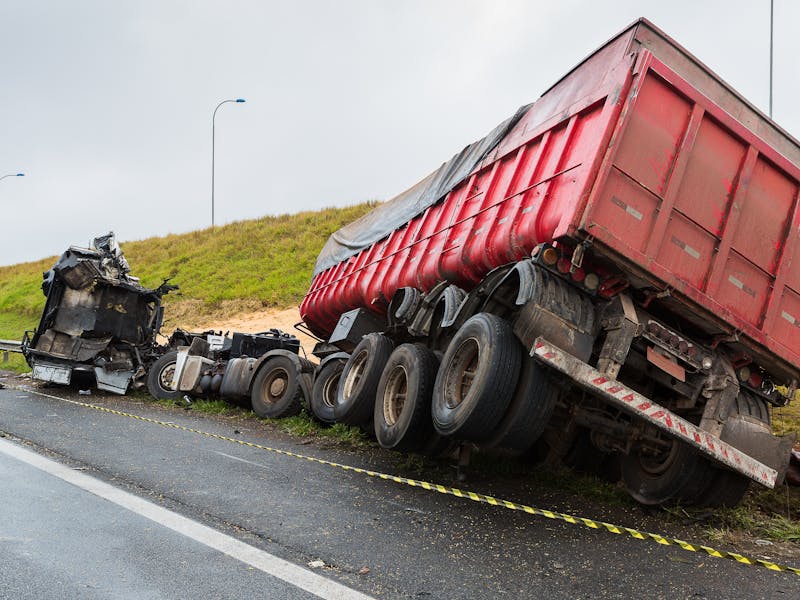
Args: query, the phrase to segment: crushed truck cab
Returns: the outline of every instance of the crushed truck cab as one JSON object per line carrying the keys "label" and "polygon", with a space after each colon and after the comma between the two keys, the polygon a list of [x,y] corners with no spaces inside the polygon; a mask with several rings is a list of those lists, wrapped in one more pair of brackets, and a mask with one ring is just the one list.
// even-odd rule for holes
{"label": "crushed truck cab", "polygon": [[157,289],[149,289],[142,286],[137,278],[130,275],[130,268],[117,243],[113,233],[94,239],[91,248],[70,247],[43,277],[42,289],[47,299],[38,327],[25,333],[22,350],[36,380],[68,385],[76,375],[85,377],[89,384],[94,380],[98,389],[124,395],[131,383],[138,387],[143,383],[147,368],[157,352],[155,338],[161,326],[163,315],[160,298],[175,287],[165,283]]}

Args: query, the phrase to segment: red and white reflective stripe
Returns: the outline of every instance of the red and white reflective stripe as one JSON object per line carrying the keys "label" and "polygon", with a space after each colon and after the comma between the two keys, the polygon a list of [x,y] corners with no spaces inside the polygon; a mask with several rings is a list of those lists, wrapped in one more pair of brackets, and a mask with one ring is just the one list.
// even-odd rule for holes
{"label": "red and white reflective stripe", "polygon": [[645,420],[671,435],[691,445],[709,457],[724,464],[766,487],[774,488],[777,476],[776,471],[661,406],[617,381],[609,378],[590,366],[553,345],[541,338],[537,338],[531,355],[568,376],[587,389],[596,392],[603,398],[626,411]]}

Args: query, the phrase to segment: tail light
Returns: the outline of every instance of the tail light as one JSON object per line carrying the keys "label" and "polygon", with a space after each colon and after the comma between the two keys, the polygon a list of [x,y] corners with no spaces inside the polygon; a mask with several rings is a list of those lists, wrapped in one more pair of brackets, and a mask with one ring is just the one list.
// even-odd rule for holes
{"label": "tail light", "polygon": [[542,253],[541,259],[544,264],[551,267],[555,266],[559,259],[559,254],[556,249],[551,247],[547,247]]}
{"label": "tail light", "polygon": [[593,292],[597,290],[600,283],[600,279],[598,275],[594,273],[588,273],[585,277],[583,284],[586,289]]}

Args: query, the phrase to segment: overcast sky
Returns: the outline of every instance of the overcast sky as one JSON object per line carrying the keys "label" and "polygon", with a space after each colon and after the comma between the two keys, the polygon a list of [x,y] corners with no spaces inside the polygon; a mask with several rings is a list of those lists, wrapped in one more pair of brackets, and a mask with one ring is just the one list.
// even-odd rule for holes
{"label": "overcast sky", "polygon": [[[400,0],[183,1],[0,0],[0,119],[0,174],[25,172],[0,181],[0,266],[61,253],[69,245],[86,245],[92,237],[114,229],[121,241],[205,228],[211,223],[211,116],[219,101],[242,96],[247,103],[223,105],[216,118],[216,222],[220,223],[392,197],[416,182],[468,143],[484,135],[519,106],[533,100],[586,55],[638,17],[648,17],[766,112],[769,92],[769,0],[669,1]],[[799,1],[775,0],[774,119],[795,137],[800,137]]]}

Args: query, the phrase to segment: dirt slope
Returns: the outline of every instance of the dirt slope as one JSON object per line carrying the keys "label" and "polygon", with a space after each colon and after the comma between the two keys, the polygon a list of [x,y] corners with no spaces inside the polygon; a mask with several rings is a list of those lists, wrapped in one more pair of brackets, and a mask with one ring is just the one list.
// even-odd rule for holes
{"label": "dirt slope", "polygon": [[227,318],[198,322],[190,327],[183,325],[183,329],[200,330],[214,329],[223,331],[253,333],[266,331],[272,328],[276,328],[288,333],[295,335],[300,339],[301,345],[308,357],[312,360],[311,352],[316,342],[315,339],[296,330],[293,326],[301,320],[297,307],[282,310],[270,309],[233,315]]}

